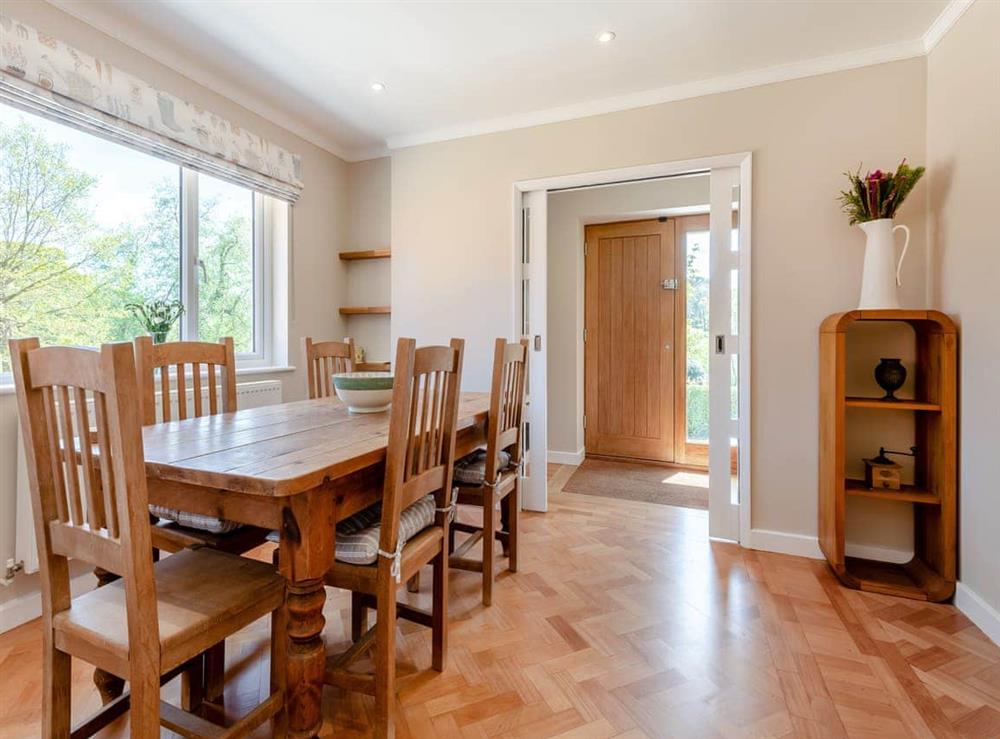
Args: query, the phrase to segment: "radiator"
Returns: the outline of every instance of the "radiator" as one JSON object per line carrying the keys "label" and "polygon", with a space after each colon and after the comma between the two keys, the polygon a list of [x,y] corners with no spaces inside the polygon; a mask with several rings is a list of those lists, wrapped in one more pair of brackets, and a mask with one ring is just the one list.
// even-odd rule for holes
{"label": "radiator", "polygon": [[[19,429],[16,480],[15,562],[19,565],[19,571],[29,573],[36,572],[38,568],[38,558],[31,506],[31,499],[24,446],[23,437]],[[282,402],[282,384],[276,380],[267,380],[241,383],[237,383],[237,408],[244,409],[280,403]],[[194,394],[189,386],[186,399],[190,416],[193,415]],[[171,400],[173,416],[176,419],[177,398],[174,390]],[[202,390],[204,406],[208,407],[208,388],[203,386]],[[157,416],[160,417],[160,395],[157,394]],[[0,578],[0,584],[7,584],[11,579]]]}

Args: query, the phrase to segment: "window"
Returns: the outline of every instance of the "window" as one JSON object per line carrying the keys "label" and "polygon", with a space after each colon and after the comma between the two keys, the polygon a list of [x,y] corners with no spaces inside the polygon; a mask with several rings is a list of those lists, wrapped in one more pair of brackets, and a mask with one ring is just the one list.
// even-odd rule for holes
{"label": "window", "polygon": [[213,341],[232,335],[241,365],[268,362],[267,240],[262,217],[272,198],[57,123],[0,104],[0,382],[9,382],[11,369],[7,343],[11,337],[38,336],[43,344],[98,345],[103,342],[129,340],[146,332],[128,306],[157,298],[182,301],[186,313],[167,337]]}

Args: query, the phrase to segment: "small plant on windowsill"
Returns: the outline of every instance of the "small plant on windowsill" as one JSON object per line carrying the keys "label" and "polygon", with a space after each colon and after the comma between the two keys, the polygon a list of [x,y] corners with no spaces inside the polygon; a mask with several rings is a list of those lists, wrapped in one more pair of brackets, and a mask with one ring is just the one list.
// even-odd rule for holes
{"label": "small plant on windowsill", "polygon": [[142,303],[133,303],[126,306],[140,322],[145,330],[151,335],[154,344],[164,343],[170,330],[184,312],[184,307],[179,300],[156,299]]}

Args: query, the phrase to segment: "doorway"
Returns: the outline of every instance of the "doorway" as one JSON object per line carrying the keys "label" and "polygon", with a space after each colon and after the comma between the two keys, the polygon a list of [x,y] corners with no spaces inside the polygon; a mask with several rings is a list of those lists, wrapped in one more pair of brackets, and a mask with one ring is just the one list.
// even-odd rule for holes
{"label": "doorway", "polygon": [[[549,340],[546,330],[547,285],[546,224],[549,193],[680,176],[708,175],[710,180],[709,217],[709,341],[708,414],[709,426],[708,465],[710,476],[709,507],[709,536],[722,539],[748,541],[750,532],[750,361],[750,207],[751,157],[748,153],[519,182],[514,185],[514,215],[520,226],[514,233],[514,332],[529,334],[532,343],[530,403],[526,415],[532,447],[526,463],[525,507],[544,510],[547,449],[546,369]],[[680,420],[688,421],[687,406],[681,414],[674,403],[672,431],[657,438],[659,459],[700,453],[696,442],[689,451],[687,429],[678,434]],[[675,402],[681,386],[687,391],[687,366],[677,361],[676,354],[670,379]],[[576,335],[582,367],[584,351],[582,324],[577,332],[560,331],[555,338]],[[578,274],[581,312],[583,307],[584,259],[581,249]],[[554,350],[556,360],[573,354],[573,346]],[[580,412],[580,442],[584,441],[583,416]],[[584,405],[582,378],[580,385],[580,410]],[[627,383],[621,383],[621,397],[625,397]],[[663,445],[663,437],[671,437],[671,445]],[[678,328],[674,306],[674,335]],[[642,422],[648,426],[648,413]],[[677,451],[683,439],[683,452]]]}
{"label": "doorway", "polygon": [[674,221],[664,218],[586,225],[584,247],[585,273],[585,371],[584,435],[586,455],[672,464],[676,459],[676,414],[677,355],[685,311],[680,296]]}

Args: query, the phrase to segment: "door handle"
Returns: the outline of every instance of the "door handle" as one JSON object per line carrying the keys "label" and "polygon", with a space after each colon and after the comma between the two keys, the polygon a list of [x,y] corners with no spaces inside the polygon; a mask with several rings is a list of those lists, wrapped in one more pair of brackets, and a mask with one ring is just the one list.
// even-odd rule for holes
{"label": "door handle", "polygon": [[534,335],[534,351],[540,352],[542,348],[542,339],[540,335]]}
{"label": "door handle", "polygon": [[661,283],[661,288],[665,290],[676,290],[678,286],[678,280],[675,278],[663,279]]}
{"label": "door handle", "polygon": [[726,340],[725,335],[715,335],[715,354],[726,354]]}

